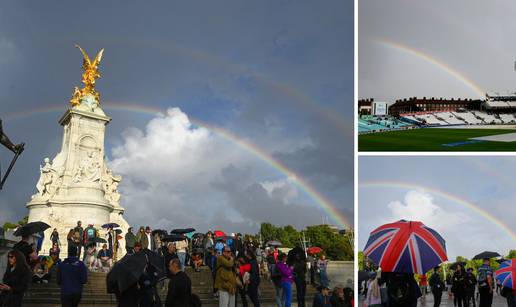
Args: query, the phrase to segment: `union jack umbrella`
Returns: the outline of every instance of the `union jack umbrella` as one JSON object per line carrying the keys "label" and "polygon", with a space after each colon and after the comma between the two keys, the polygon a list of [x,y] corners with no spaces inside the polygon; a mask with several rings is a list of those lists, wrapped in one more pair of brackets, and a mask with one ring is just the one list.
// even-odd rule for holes
{"label": "union jack umbrella", "polygon": [[400,220],[400,221],[383,225],[372,231],[364,250],[364,255],[371,259],[375,264],[379,265],[384,272],[392,272],[418,274],[424,274],[432,268],[448,260],[446,253],[445,240],[434,230],[426,226],[422,222],[416,221],[412,221]]}
{"label": "union jack umbrella", "polygon": [[516,258],[502,262],[499,268],[495,273],[496,279],[504,286],[512,289],[516,289]]}

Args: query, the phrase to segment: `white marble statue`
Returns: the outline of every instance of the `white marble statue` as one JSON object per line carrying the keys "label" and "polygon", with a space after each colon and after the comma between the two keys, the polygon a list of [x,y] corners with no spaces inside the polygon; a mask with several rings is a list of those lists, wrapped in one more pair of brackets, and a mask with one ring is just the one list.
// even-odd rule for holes
{"label": "white marble statue", "polygon": [[56,172],[53,169],[49,159],[48,157],[44,159],[44,163],[40,168],[40,178],[36,186],[37,189],[40,196],[44,196],[48,194],[50,194],[50,187],[52,183],[56,176]]}
{"label": "white marble statue", "polygon": [[118,186],[121,180],[122,179],[120,175],[114,175],[110,169],[107,169],[106,173],[106,177],[104,186],[105,194],[105,198],[111,202],[112,203],[119,203],[120,198],[120,194],[118,191]]}

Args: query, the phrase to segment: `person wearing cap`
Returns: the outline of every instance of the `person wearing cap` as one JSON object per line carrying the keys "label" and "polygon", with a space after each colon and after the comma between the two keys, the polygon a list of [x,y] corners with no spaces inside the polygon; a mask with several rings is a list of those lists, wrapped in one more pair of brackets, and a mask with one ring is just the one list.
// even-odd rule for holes
{"label": "person wearing cap", "polygon": [[318,288],[318,292],[315,296],[313,302],[313,307],[332,307],[331,302],[329,294],[330,291],[329,287],[325,286],[319,286]]}

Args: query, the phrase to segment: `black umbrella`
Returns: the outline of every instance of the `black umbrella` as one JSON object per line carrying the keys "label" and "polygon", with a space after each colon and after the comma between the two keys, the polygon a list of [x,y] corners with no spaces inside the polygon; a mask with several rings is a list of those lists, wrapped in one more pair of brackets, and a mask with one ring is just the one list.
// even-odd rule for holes
{"label": "black umbrella", "polygon": [[145,268],[147,264],[147,260],[144,253],[140,252],[132,255],[127,254],[120,261],[116,262],[112,269],[108,274],[106,279],[107,283],[108,293],[114,293],[116,288],[121,293],[128,289],[133,285],[136,284],[143,273]]}
{"label": "black umbrella", "polygon": [[116,229],[115,232],[117,234],[121,234],[123,231],[120,229]]}
{"label": "black umbrella", "polygon": [[495,252],[487,251],[485,251],[477,255],[472,259],[475,260],[482,259],[486,259],[495,258],[501,256],[499,253]]}
{"label": "black umbrella", "polygon": [[27,236],[44,231],[52,226],[40,221],[35,221],[37,222],[31,222],[24,225],[20,227],[15,231],[13,235],[16,236]]}
{"label": "black umbrella", "polygon": [[182,235],[176,234],[169,234],[171,235],[167,235],[162,238],[161,241],[166,242],[171,242],[182,241],[186,239],[186,237]]}
{"label": "black umbrella", "polygon": [[153,230],[151,234],[153,235],[151,236],[156,236],[154,235],[158,234],[162,237],[167,235],[168,234],[166,230],[158,229],[154,229],[156,230]]}
{"label": "black umbrella", "polygon": [[107,276],[107,283],[108,293],[114,293],[117,287],[119,292],[123,292],[128,289],[138,281],[143,273],[147,265],[152,266],[152,270],[158,279],[162,279],[165,275],[164,265],[162,259],[155,252],[145,249],[140,252],[130,255],[128,254],[115,264]]}
{"label": "black umbrella", "polygon": [[193,228],[187,228],[183,229],[174,229],[169,233],[174,234],[184,234],[193,232],[196,230]]}
{"label": "black umbrella", "polygon": [[103,228],[113,228],[120,227],[120,225],[116,223],[107,223],[101,226]]}

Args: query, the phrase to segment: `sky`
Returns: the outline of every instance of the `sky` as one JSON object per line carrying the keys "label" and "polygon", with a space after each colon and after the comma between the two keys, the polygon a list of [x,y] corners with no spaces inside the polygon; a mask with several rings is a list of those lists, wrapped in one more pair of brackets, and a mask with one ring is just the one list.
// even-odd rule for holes
{"label": "sky", "polygon": [[516,21],[511,14],[516,8],[516,2],[503,0],[489,1],[468,0],[452,1],[417,1],[400,0],[384,1],[365,0],[359,1],[358,14],[358,97],[363,98],[374,98],[379,101],[393,101],[397,99],[410,97],[483,98],[486,91],[516,91],[516,42],[513,38],[516,30]]}
{"label": "sky", "polygon": [[[106,48],[100,68],[102,76],[96,83],[103,109],[112,119],[106,130],[105,148],[110,167],[123,178],[119,188],[126,218],[132,226],[147,225],[166,228],[193,226],[202,231],[219,228],[229,231],[256,232],[261,222],[301,227],[326,221],[339,225],[353,222],[353,1],[329,1],[321,2],[281,0],[246,3],[239,1],[155,1],[149,6],[137,1],[90,1],[87,5],[61,1],[49,3],[2,1],[0,8],[0,113],[5,131],[14,142],[26,142],[26,148],[0,195],[0,223],[17,220],[28,214],[25,205],[35,191],[40,165],[45,157],[53,158],[60,151],[63,129],[57,122],[67,108],[74,86],[80,86],[82,56],[74,46],[78,42],[92,57],[100,48]],[[10,152],[0,148],[0,161],[4,170],[11,159]],[[272,159],[284,166],[283,171],[271,165]],[[334,207],[335,215],[323,210],[324,205]]]}
{"label": "sky", "polygon": [[516,170],[516,161],[515,157],[447,156],[359,157],[358,224],[358,250],[363,250],[370,232],[381,225],[403,219],[423,222],[427,226],[437,231],[445,239],[449,260],[454,261],[458,255],[471,259],[475,255],[485,250],[496,251],[502,255],[507,255],[510,249],[516,249],[516,227],[514,223],[516,216],[514,200],[516,198],[514,174]]}

